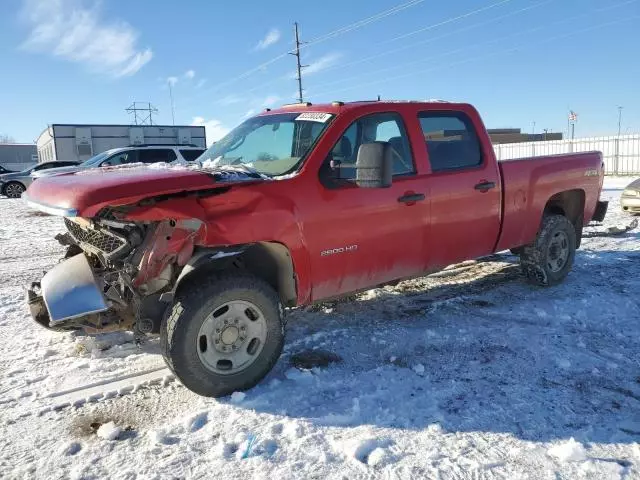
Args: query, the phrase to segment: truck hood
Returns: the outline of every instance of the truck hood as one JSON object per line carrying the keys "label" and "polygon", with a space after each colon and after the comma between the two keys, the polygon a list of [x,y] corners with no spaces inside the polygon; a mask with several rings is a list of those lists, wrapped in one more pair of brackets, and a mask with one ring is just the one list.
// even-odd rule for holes
{"label": "truck hood", "polygon": [[145,198],[175,193],[201,190],[241,183],[268,181],[269,178],[254,171],[228,166],[205,168],[194,165],[187,167],[170,167],[165,165],[164,167],[135,165],[105,168],[92,168],[69,174],[54,175],[40,178],[32,184],[22,198],[32,207],[54,215],[91,217],[105,206],[132,204]]}

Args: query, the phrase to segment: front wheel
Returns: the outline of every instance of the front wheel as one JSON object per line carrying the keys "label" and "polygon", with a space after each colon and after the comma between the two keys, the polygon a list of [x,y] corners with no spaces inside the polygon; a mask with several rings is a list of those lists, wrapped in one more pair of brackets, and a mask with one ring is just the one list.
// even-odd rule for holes
{"label": "front wheel", "polygon": [[524,247],[520,256],[520,260],[523,272],[530,283],[545,286],[551,286],[559,284],[565,279],[572,267],[574,261],[577,242],[575,227],[567,218],[561,215],[548,215],[543,218],[541,227],[533,244]]}
{"label": "front wheel", "polygon": [[284,338],[282,311],[278,295],[268,283],[254,276],[242,274],[213,276],[203,282],[193,282],[181,288],[171,312],[163,321],[161,332],[161,340],[163,355],[168,366],[186,387],[200,395],[212,397],[224,396],[236,391],[249,389],[262,380],[273,367],[281,354]]}
{"label": "front wheel", "polygon": [[25,186],[18,182],[10,182],[4,187],[3,191],[4,195],[10,198],[20,198],[25,190]]}

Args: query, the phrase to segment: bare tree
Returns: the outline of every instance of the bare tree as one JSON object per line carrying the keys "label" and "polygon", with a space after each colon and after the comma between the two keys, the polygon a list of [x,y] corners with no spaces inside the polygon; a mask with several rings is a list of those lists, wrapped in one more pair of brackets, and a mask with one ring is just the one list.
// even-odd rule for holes
{"label": "bare tree", "polygon": [[2,144],[15,143],[15,139],[9,135],[7,134],[1,134],[0,132],[0,144]]}

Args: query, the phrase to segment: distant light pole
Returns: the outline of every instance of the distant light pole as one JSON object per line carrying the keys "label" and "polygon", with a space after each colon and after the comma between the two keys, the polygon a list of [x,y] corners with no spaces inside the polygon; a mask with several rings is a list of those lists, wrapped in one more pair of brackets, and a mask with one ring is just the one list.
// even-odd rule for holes
{"label": "distant light pole", "polygon": [[621,132],[621,124],[622,112],[623,106],[618,106],[618,137],[620,136]]}
{"label": "distant light pole", "polygon": [[544,139],[546,142],[547,138],[547,134],[549,129],[545,128],[544,130],[543,128],[544,134]]}
{"label": "distant light pole", "polygon": [[172,121],[172,125],[175,125],[175,120],[174,103],[172,91],[173,82],[169,79],[168,84],[170,96],[171,107]]}

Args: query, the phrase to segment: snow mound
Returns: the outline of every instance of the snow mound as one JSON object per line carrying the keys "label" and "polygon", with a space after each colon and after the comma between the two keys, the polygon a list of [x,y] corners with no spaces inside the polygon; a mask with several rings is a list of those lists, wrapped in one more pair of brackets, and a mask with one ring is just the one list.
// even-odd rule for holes
{"label": "snow mound", "polygon": [[116,425],[113,421],[107,423],[100,426],[96,432],[99,437],[106,440],[112,441],[117,439],[121,432],[121,428]]}
{"label": "snow mound", "polygon": [[389,462],[391,457],[387,449],[393,442],[388,439],[367,438],[363,439],[355,439],[345,442],[344,447],[344,452],[346,456],[354,458],[362,463],[374,466],[377,465],[382,465]]}
{"label": "snow mound", "polygon": [[302,382],[308,382],[313,380],[313,374],[308,370],[302,370],[295,368],[289,368],[285,373],[286,378],[293,381]]}
{"label": "snow mound", "polygon": [[582,444],[571,437],[568,441],[555,445],[547,450],[547,454],[563,462],[579,462],[587,459],[586,450]]}
{"label": "snow mound", "polygon": [[388,450],[378,447],[373,450],[369,455],[367,459],[367,464],[371,466],[383,466],[391,462],[392,458]]}
{"label": "snow mound", "polygon": [[202,428],[207,423],[208,419],[208,412],[201,412],[187,417],[186,417],[183,422],[184,429],[189,432],[194,432]]}
{"label": "snow mound", "polygon": [[80,443],[73,441],[61,445],[63,446],[58,450],[60,456],[72,456],[76,454],[81,451],[82,447]]}
{"label": "snow mound", "polygon": [[246,397],[246,393],[237,391],[231,394],[230,399],[231,403],[238,404],[242,402]]}
{"label": "snow mound", "polygon": [[424,365],[420,364],[417,364],[412,367],[412,368],[415,373],[420,376],[424,375],[425,369]]}

